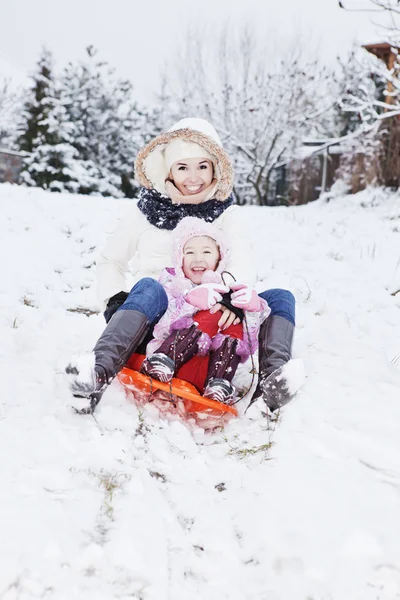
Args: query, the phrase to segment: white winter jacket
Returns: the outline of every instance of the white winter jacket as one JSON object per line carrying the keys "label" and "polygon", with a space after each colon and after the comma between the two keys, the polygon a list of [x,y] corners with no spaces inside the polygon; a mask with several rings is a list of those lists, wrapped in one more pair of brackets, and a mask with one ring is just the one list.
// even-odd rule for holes
{"label": "white winter jacket", "polygon": [[[158,280],[163,268],[171,265],[173,231],[160,229],[149,223],[144,215],[133,200],[132,206],[121,220],[115,230],[108,239],[104,249],[100,254],[97,264],[98,296],[99,303],[102,311],[106,308],[107,303],[110,298],[121,291],[129,292],[132,286],[143,277],[151,277]],[[227,208],[222,215],[212,223],[221,228],[230,243],[231,249],[231,257],[226,270],[230,271],[238,281],[243,281],[252,286],[256,284],[256,275],[249,236],[244,229],[239,206],[234,205]]]}

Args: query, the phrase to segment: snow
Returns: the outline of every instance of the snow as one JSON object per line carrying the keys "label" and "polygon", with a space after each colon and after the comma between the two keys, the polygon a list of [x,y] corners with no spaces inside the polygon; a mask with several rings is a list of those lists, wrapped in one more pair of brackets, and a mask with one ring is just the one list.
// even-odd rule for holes
{"label": "snow", "polygon": [[292,359],[282,368],[282,372],[276,381],[285,380],[290,396],[296,394],[299,389],[303,386],[305,378],[304,365],[303,361],[300,359]]}
{"label": "snow", "polygon": [[94,261],[98,249],[127,207],[128,200],[56,194],[4,184],[0,186],[2,275],[0,285],[0,370],[2,389],[0,404],[0,439],[2,460],[0,486],[0,596],[1,600],[111,598],[153,600],[348,600],[392,600],[400,598],[400,440],[398,424],[400,420],[400,195],[377,189],[297,207],[243,208],[243,223],[248,225],[258,254],[261,287],[288,287],[297,297],[297,331],[293,356],[306,362],[307,381],[294,401],[282,410],[276,422],[267,421],[259,404],[213,433],[180,419],[160,417],[153,405],[137,407],[116,380],[106,393],[93,418],[74,415],[62,370],[74,354],[90,351],[105,322],[96,314]]}

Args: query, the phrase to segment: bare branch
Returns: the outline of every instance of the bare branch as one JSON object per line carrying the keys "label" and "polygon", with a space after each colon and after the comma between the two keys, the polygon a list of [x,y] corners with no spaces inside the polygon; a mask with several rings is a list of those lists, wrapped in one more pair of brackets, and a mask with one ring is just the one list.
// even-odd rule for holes
{"label": "bare branch", "polygon": [[206,118],[212,122],[221,136],[225,147],[233,159],[238,183],[236,187],[240,204],[252,197],[256,202],[266,204],[265,194],[269,184],[272,170],[283,154],[292,152],[303,136],[308,135],[314,130],[316,122],[326,118],[334,103],[327,93],[329,73],[320,68],[316,62],[304,59],[297,39],[295,48],[285,48],[282,56],[278,57],[266,48],[264,40],[257,40],[252,29],[244,24],[237,32],[226,26],[211,36],[204,30],[191,31],[185,42],[173,75],[168,79],[179,83],[178,114],[190,114]]}

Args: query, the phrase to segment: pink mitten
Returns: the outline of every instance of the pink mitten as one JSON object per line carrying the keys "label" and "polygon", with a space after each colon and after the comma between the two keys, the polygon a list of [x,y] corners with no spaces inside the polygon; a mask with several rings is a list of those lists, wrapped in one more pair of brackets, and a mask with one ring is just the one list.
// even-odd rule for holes
{"label": "pink mitten", "polygon": [[245,284],[235,283],[230,286],[230,289],[234,292],[231,296],[231,302],[233,306],[252,312],[256,312],[261,310],[261,300],[256,291]]}
{"label": "pink mitten", "polygon": [[229,288],[223,284],[217,283],[205,283],[195,287],[186,294],[185,297],[186,301],[201,310],[209,309],[222,299],[222,295],[221,294],[229,292]]}

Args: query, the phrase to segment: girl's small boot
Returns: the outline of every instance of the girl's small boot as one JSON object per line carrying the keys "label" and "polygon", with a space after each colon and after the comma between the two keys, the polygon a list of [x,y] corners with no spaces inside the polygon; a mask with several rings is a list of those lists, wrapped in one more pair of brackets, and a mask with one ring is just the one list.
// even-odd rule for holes
{"label": "girl's small boot", "polygon": [[235,392],[235,388],[231,382],[235,374],[241,359],[237,353],[238,339],[227,336],[219,347],[211,352],[210,357],[207,377],[203,396],[208,398],[226,404],[232,404]]}
{"label": "girl's small boot", "polygon": [[162,344],[155,353],[144,360],[141,367],[141,372],[149,376],[162,382],[167,382],[171,381],[175,373],[183,364],[187,362],[197,354],[198,350],[198,341],[202,334],[201,330],[196,327],[196,325],[193,325],[189,328],[178,330],[172,333]]}

